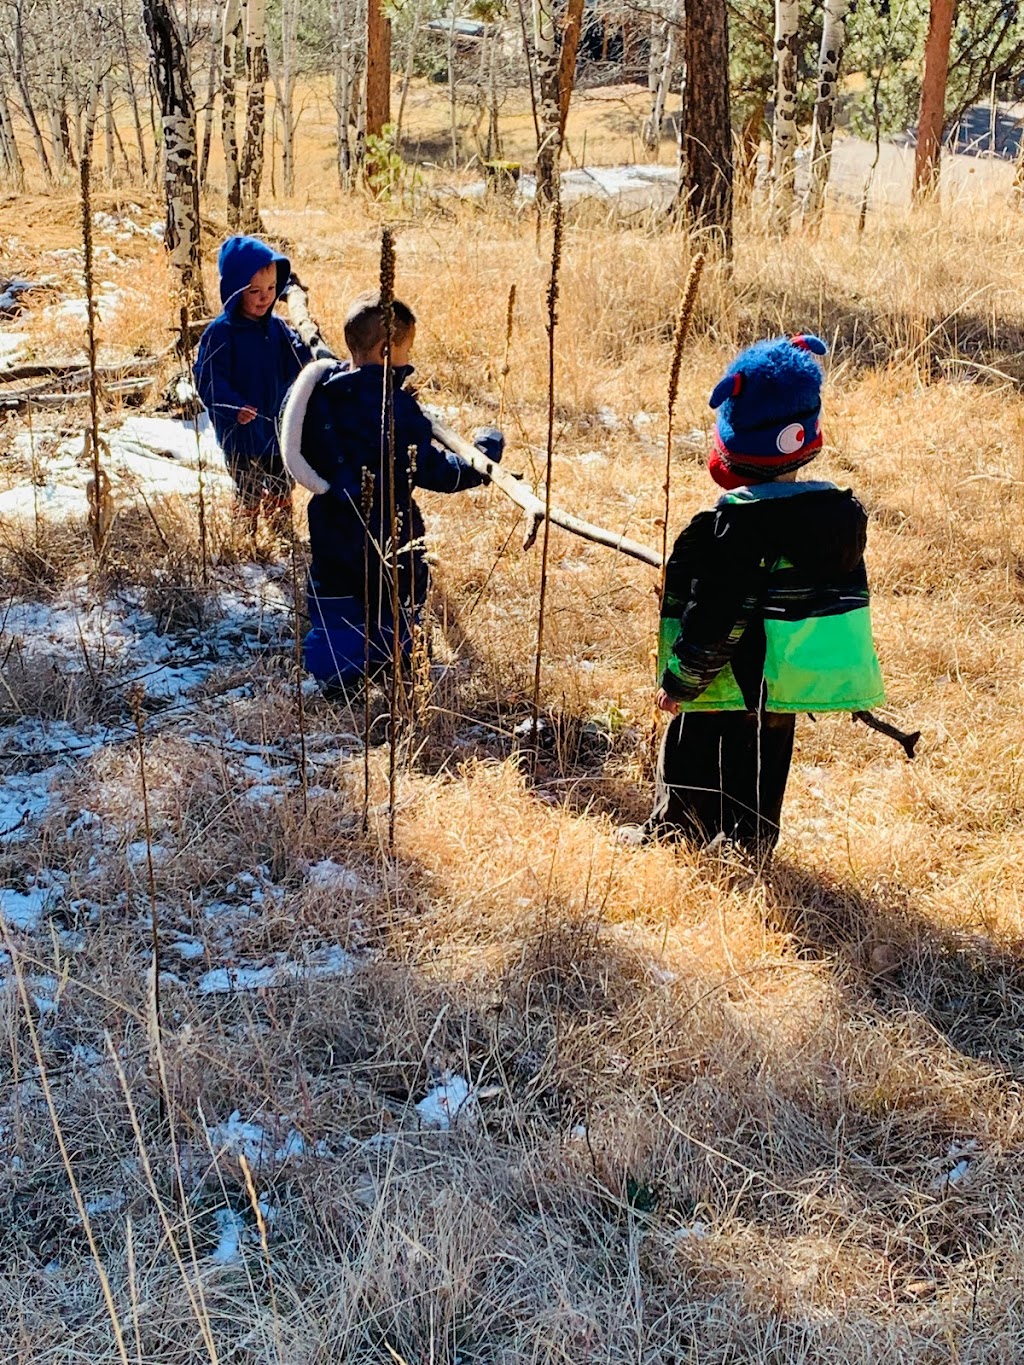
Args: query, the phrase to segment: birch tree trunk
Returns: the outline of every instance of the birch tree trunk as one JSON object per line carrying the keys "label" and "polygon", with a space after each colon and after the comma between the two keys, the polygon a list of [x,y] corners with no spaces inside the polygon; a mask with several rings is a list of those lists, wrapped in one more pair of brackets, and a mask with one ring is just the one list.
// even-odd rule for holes
{"label": "birch tree trunk", "polygon": [[643,132],[643,141],[648,150],[655,151],[660,144],[665,108],[673,70],[676,58],[678,31],[678,9],[673,5],[665,22],[661,27],[658,53],[659,59],[657,69],[652,73],[653,79],[651,90],[652,102],[650,116],[645,122]]}
{"label": "birch tree trunk", "polygon": [[115,164],[113,91],[112,76],[109,72],[103,79],[104,129],[105,175],[106,184],[110,188],[114,183],[116,171]]}
{"label": "birch tree trunk", "polygon": [[775,91],[772,158],[771,221],[774,231],[788,233],[794,205],[795,155],[797,140],[796,112],[797,108],[799,0],[775,0]]}
{"label": "birch tree trunk", "polygon": [[206,310],[201,264],[199,192],[197,169],[195,108],[183,36],[170,0],[143,0],[143,15],[151,49],[153,78],[160,98],[167,217],[165,243],[178,277],[182,296],[191,316],[202,315]]}
{"label": "birch tree trunk", "polygon": [[296,121],[294,113],[294,100],[299,17],[297,0],[282,0],[281,19],[281,70],[278,91],[278,105],[281,117],[282,137],[282,162],[284,194],[289,197],[295,193],[295,137]]}
{"label": "birch tree trunk", "polygon": [[727,0],[704,0],[687,6],[683,45],[686,75],[683,98],[682,131],[683,174],[680,190],[685,212],[695,227],[713,228],[719,231],[726,254],[732,253],[733,168],[730,111]]}
{"label": "birch tree trunk", "polygon": [[224,17],[215,11],[211,15],[210,50],[206,99],[203,115],[203,129],[198,172],[201,192],[206,185],[212,142],[212,136],[218,73],[222,64],[222,44],[219,28],[219,21]]}
{"label": "birch tree trunk", "polygon": [[247,232],[259,232],[262,228],[259,209],[264,163],[266,87],[268,76],[268,63],[266,43],[266,0],[245,0],[245,27],[247,94],[245,139],[241,163],[242,228]]}
{"label": "birch tree trunk", "polygon": [[931,0],[919,109],[913,188],[913,201],[920,202],[931,196],[938,186],[942,137],[945,118],[945,103],[950,47],[956,0]]}
{"label": "birch tree trunk", "polygon": [[22,111],[29,126],[40,167],[48,183],[52,183],[54,178],[51,165],[46,153],[41,131],[35,111],[29,85],[25,61],[23,5],[18,4],[15,9],[14,44],[14,59],[13,63],[15,82],[21,97]]}
{"label": "birch tree trunk", "polygon": [[539,131],[540,137],[536,161],[536,193],[538,202],[551,204],[557,196],[561,138],[559,90],[559,56],[555,24],[555,0],[535,0],[534,20],[535,24],[535,57],[537,76]]}
{"label": "birch tree trunk", "polygon": [[352,163],[352,151],[349,133],[354,75],[351,35],[354,25],[349,23],[349,4],[344,0],[332,0],[332,44],[334,51],[334,67],[337,155],[337,165],[340,187],[344,190],[350,187]]}
{"label": "birch tree trunk", "polygon": [[145,180],[148,174],[148,164],[135,79],[128,38],[127,22],[123,0],[120,1],[120,16],[119,33],[121,48],[121,55],[125,64],[127,88],[132,110],[142,179]]}
{"label": "birch tree trunk", "polygon": [[365,114],[364,137],[380,137],[384,128],[390,121],[391,29],[390,21],[384,11],[380,0],[367,0],[366,13],[366,51]]}
{"label": "birch tree trunk", "polygon": [[845,21],[851,0],[825,0],[825,4],[810,158],[809,181],[803,209],[804,221],[813,228],[820,223],[830,172],[838,81],[845,41]]}
{"label": "birch tree trunk", "polygon": [[221,128],[226,180],[226,212],[229,230],[236,234],[241,228],[242,220],[241,197],[241,181],[237,140],[236,87],[237,46],[241,29],[241,15],[240,0],[225,0],[222,18],[222,36],[221,86],[222,90]]}
{"label": "birch tree trunk", "polygon": [[6,172],[10,177],[14,188],[19,192],[25,188],[24,167],[14,132],[3,67],[0,64],[0,151]]}

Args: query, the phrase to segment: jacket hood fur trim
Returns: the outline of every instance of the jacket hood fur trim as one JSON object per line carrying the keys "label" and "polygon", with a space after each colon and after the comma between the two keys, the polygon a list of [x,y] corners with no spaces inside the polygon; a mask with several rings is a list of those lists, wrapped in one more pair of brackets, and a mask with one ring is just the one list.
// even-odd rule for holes
{"label": "jacket hood fur trim", "polygon": [[312,468],[302,453],[303,428],[308,404],[315,388],[339,363],[333,359],[320,359],[306,365],[291,388],[282,413],[281,436],[281,449],[283,461],[288,472],[296,482],[314,494],[329,492],[330,484]]}

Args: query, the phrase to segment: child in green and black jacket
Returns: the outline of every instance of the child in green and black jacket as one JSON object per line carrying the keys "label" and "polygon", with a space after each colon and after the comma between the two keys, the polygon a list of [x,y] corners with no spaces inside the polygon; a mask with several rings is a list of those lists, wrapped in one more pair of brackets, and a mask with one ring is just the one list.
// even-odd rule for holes
{"label": "child in green and black jacket", "polygon": [[756,343],[738,356],[711,395],[718,419],[709,471],[725,492],[713,509],[699,513],[679,536],[667,565],[659,644],[659,708],[673,715],[660,751],[656,804],[644,831],[706,842],[726,837],[763,859],[775,846],[792,753],[796,712],[869,710],[883,699],[882,679],[872,640],[865,566],[866,514],[852,493],[827,482],[796,481],[798,471],[821,450],[820,395],[825,344],[814,336],[799,336]]}

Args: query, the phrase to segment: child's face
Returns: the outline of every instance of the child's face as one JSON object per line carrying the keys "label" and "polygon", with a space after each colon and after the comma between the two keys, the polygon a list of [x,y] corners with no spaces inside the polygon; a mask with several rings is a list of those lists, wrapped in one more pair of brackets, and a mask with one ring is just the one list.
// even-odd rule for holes
{"label": "child's face", "polygon": [[275,264],[270,264],[255,273],[248,285],[242,292],[240,310],[243,316],[254,320],[264,317],[273,306],[277,291],[277,268]]}

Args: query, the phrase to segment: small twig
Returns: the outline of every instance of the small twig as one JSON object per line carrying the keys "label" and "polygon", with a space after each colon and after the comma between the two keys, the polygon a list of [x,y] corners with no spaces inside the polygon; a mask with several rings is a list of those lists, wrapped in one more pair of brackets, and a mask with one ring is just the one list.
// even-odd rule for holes
{"label": "small twig", "polygon": [[363,466],[361,480],[361,506],[364,528],[364,615],[363,748],[364,783],[362,817],[362,833],[367,834],[369,819],[371,708],[370,703],[370,670],[371,656],[370,641],[371,619],[370,594],[370,546],[371,538],[370,523],[373,503],[374,485],[374,476],[372,471]]}
{"label": "small twig", "polygon": [[101,483],[97,359],[96,326],[97,318],[94,285],[91,198],[91,138],[83,150],[80,169],[83,254],[83,268],[87,313],[87,347],[89,378],[90,429],[93,481],[96,494],[92,509],[92,531],[93,547],[99,564],[103,553],[104,533],[101,500]]}
{"label": "small twig", "polygon": [[391,354],[394,332],[394,306],[395,254],[393,235],[389,227],[383,227],[381,239],[380,270],[380,301],[384,322],[384,359],[381,440],[381,465],[387,457],[388,512],[389,516],[392,653],[392,665],[389,692],[389,776],[388,841],[389,851],[394,849],[397,775],[397,744],[398,698],[402,659],[400,621],[400,594],[398,552],[399,525],[395,479],[395,436]]}
{"label": "small twig", "polygon": [[665,497],[662,533],[662,572],[661,595],[664,595],[664,573],[668,558],[668,540],[670,521],[670,501],[673,422],[678,389],[683,349],[690,329],[700,279],[706,259],[704,253],[698,253],[693,259],[686,279],[675,332],[674,345],[668,385],[666,455],[664,493]]}

